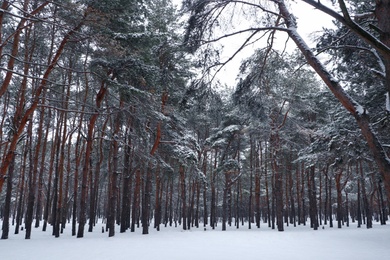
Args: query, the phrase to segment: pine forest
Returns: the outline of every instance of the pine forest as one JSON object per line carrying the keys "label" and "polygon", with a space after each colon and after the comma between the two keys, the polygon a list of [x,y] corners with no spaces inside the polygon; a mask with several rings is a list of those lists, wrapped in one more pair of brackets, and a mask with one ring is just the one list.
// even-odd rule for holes
{"label": "pine forest", "polygon": [[[88,232],[103,232],[110,237],[121,231],[148,234],[152,228],[162,232],[167,225],[184,230],[200,228],[225,230],[229,227],[283,231],[288,226],[304,225],[315,230],[325,227],[346,228],[353,222],[363,229],[372,228],[374,223],[387,224],[390,211],[390,0],[323,0],[185,0],[181,1],[159,0],[53,0],[3,0],[0,9],[0,205],[1,240],[21,232],[25,239],[34,239],[32,229],[50,232],[58,238],[68,228],[74,237],[81,238]],[[332,27],[312,33],[309,42],[299,31],[302,26],[293,5],[308,6],[332,19]]]}

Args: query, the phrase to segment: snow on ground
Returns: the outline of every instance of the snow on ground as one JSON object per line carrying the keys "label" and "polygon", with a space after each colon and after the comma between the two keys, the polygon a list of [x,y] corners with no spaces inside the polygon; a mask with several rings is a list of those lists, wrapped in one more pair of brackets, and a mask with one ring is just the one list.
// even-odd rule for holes
{"label": "snow on ground", "polygon": [[[24,230],[18,235],[10,234],[9,240],[0,240],[0,251],[1,259],[20,260],[68,260],[72,259],[115,260],[127,259],[142,260],[209,260],[244,260],[253,259],[324,260],[356,260],[389,259],[390,255],[390,226],[374,225],[374,229],[358,228],[354,225],[340,229],[327,227],[315,231],[306,226],[286,227],[284,232],[280,232],[270,229],[264,224],[260,229],[254,228],[248,230],[246,226],[238,229],[231,227],[226,231],[221,231],[221,225],[214,230],[201,228],[184,231],[180,228],[162,228],[159,232],[151,228],[149,235],[142,235],[140,228],[134,233],[116,233],[115,237],[108,238],[108,233],[101,233],[101,224],[99,223],[93,233],[86,232],[84,238],[75,238],[70,235],[70,226],[68,226],[60,238],[51,237],[51,228],[46,232],[42,232],[41,228],[34,229],[30,240],[24,240]],[[10,226],[13,232],[14,227]]]}

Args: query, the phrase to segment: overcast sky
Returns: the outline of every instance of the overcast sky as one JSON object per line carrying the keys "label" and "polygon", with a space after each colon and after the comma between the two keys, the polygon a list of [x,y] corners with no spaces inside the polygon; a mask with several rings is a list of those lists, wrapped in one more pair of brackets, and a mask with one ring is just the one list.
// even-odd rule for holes
{"label": "overcast sky", "polygon": [[[331,17],[315,9],[301,0],[297,0],[295,1],[290,1],[292,8],[292,13],[297,17],[298,31],[310,47],[315,47],[315,44],[310,40],[324,28],[328,28],[333,26]],[[254,50],[247,49],[240,58],[239,56],[233,60],[219,73],[218,78],[225,84],[231,87],[235,85],[235,81],[240,63],[243,58],[248,57]],[[225,58],[228,58],[240,45],[242,41],[236,40],[231,40],[229,37],[229,40],[222,42],[226,50]],[[285,33],[280,33],[278,37],[280,48],[284,47],[284,43],[287,38],[284,38]],[[293,50],[295,48],[295,44],[290,40],[289,50]],[[179,6],[181,5],[182,0],[172,0],[173,3]],[[330,0],[322,0],[321,3],[326,3],[331,6]],[[258,48],[265,47],[256,45],[254,48]]]}

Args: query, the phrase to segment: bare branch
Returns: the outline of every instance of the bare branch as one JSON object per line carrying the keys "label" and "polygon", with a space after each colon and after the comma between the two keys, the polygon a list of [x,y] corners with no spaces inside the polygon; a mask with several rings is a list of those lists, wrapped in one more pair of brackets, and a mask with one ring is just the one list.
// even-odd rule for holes
{"label": "bare branch", "polygon": [[338,2],[341,3],[341,8],[343,12],[344,17],[335,11],[324,5],[320,1],[310,0],[301,0],[308,4],[329,15],[337,20],[347,27],[367,43],[372,46],[388,59],[390,59],[390,48],[373,35],[367,31],[354,21],[351,18],[348,12],[345,8],[345,4],[342,0]]}

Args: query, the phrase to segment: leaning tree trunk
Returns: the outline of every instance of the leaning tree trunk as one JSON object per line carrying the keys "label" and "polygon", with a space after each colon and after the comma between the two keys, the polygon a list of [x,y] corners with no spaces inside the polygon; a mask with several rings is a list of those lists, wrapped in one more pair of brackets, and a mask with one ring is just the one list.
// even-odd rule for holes
{"label": "leaning tree trunk", "polygon": [[[311,66],[322,79],[334,95],[344,107],[348,111],[353,115],[366,141],[376,163],[380,174],[383,180],[386,189],[387,197],[390,197],[390,160],[384,148],[373,130],[369,114],[363,107],[349,96],[339,83],[339,81],[334,78],[307,45],[300,35],[297,32],[297,26],[295,17],[290,13],[285,4],[285,1],[277,1],[280,12],[284,19],[288,29],[288,33],[290,37],[295,43]],[[382,25],[383,29],[389,29],[389,31],[384,31],[384,38],[389,40],[390,30],[388,20],[390,16],[390,11],[389,0],[378,0],[377,3],[378,4],[376,12],[380,25]],[[383,44],[372,39],[373,43],[368,39],[366,38],[372,35],[360,35],[372,45],[374,44],[385,56],[385,60],[390,59],[390,49]],[[359,28],[354,28],[353,25],[349,24],[352,30],[359,30]],[[390,61],[386,70],[385,71],[390,72]],[[385,77],[387,78],[390,85],[390,73]],[[346,24],[351,21],[345,20]],[[313,2],[317,1],[309,1]]]}

